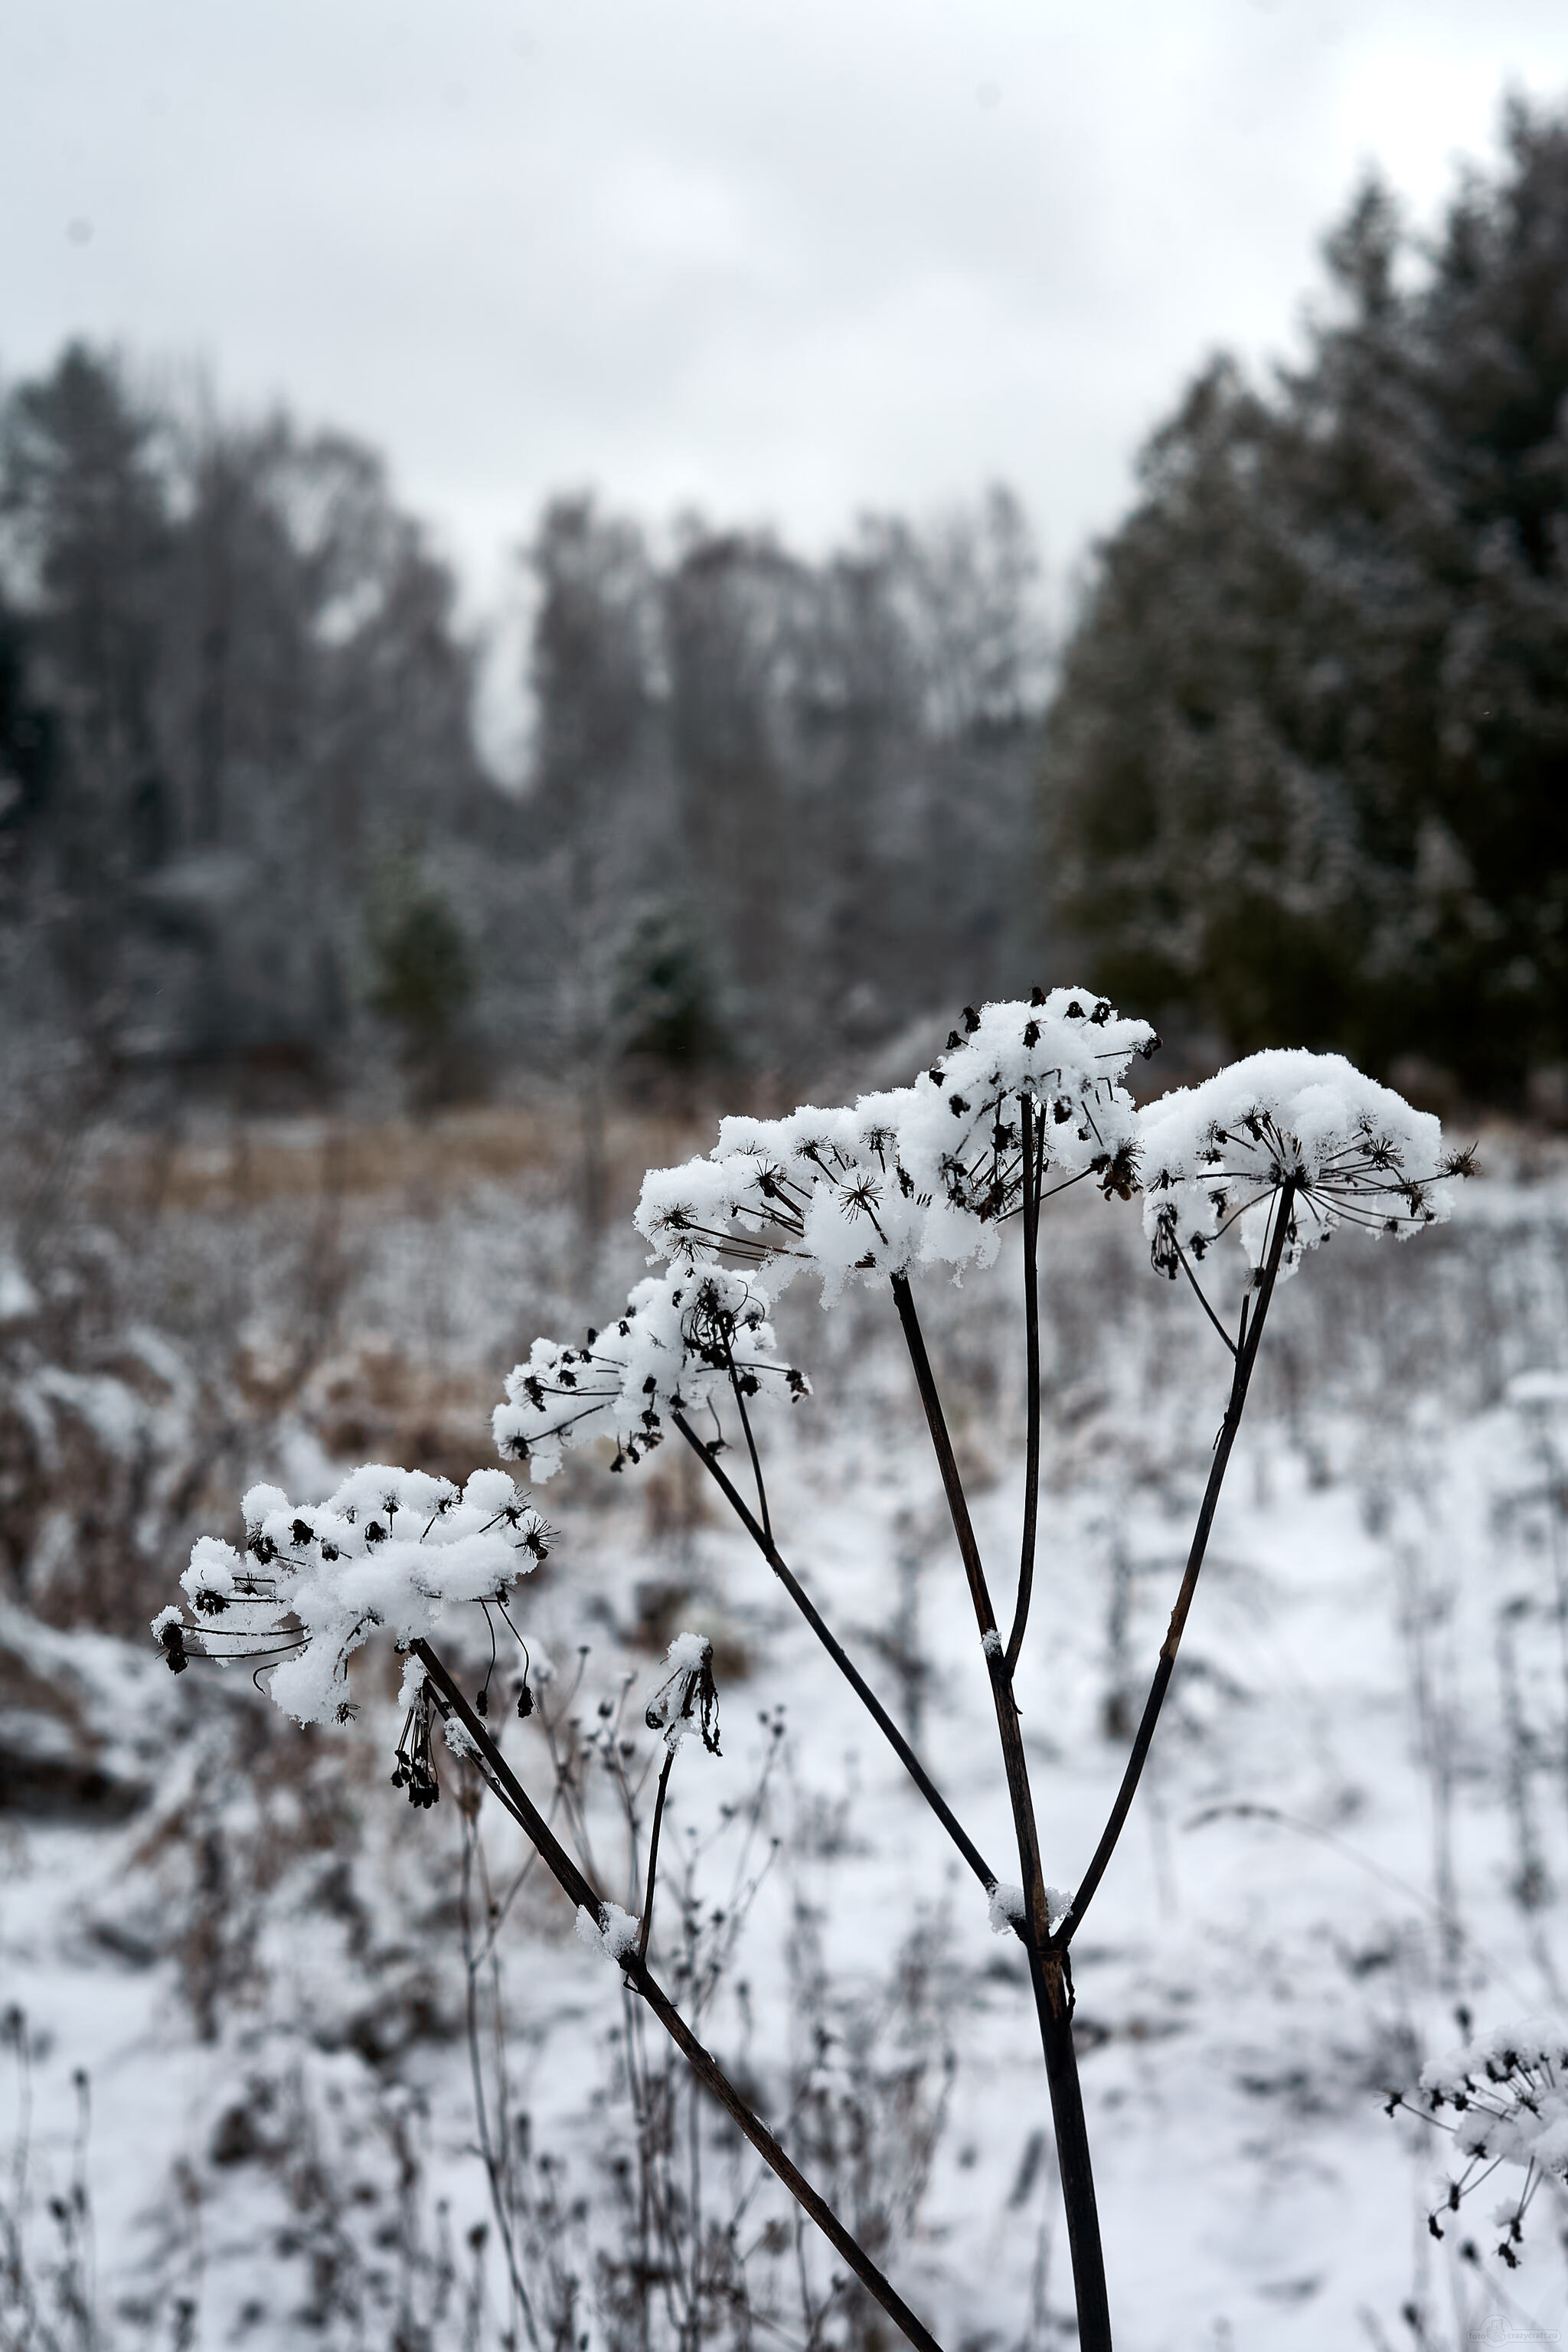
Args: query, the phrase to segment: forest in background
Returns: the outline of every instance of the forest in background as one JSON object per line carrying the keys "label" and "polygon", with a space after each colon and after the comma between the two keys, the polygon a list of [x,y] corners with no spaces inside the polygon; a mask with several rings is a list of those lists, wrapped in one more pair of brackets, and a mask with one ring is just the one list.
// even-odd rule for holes
{"label": "forest in background", "polygon": [[1442,1105],[1460,1092],[1563,1117],[1568,1033],[1568,121],[1513,106],[1498,175],[1467,173],[1433,239],[1414,237],[1386,187],[1368,184],[1324,247],[1331,280],[1297,364],[1258,385],[1224,357],[1205,370],[1145,450],[1135,510],[1105,546],[1051,713],[1046,804],[1056,914],[1089,947],[1097,980],[1145,1007],[1169,1003],[1234,1047],[1331,1045]]}
{"label": "forest in background", "polygon": [[1261,382],[1218,357],[1148,443],[1133,511],[1093,554],[1063,643],[1046,627],[1029,520],[1002,488],[935,523],[864,517],[835,553],[807,562],[769,533],[686,520],[659,533],[581,493],[552,501],[520,556],[531,588],[531,755],[521,790],[489,773],[474,732],[476,639],[458,621],[454,580],[363,445],[277,416],[246,423],[150,390],[124,356],[76,345],[0,402],[0,971],[9,1071],[143,1109],[212,1084],[247,1104],[324,1096],[396,1063],[422,1101],[539,1082],[596,1097],[722,1073],[727,1090],[795,1087],[871,1054],[918,1016],[1058,977],[1087,978],[1150,1013],[1194,1063],[1270,1041],[1342,1048],[1424,1097],[1568,1111],[1568,123],[1516,105],[1499,172],[1466,175],[1435,238],[1415,239],[1387,189],[1369,184],[1325,245],[1330,280],[1296,363]]}
{"label": "forest in background", "polygon": [[1002,986],[1028,920],[1016,845],[1026,832],[1039,738],[1043,653],[1032,619],[1034,562],[1024,517],[1005,491],[926,533],[894,520],[864,522],[851,549],[811,565],[766,537],[686,524],[661,562],[640,530],[578,497],[552,503],[531,540],[533,758],[524,790],[508,791],[484,767],[473,730],[476,644],[458,627],[454,580],[394,499],[379,459],[342,436],[194,420],[139,397],[126,363],[73,346],[46,378],[16,386],[4,407],[5,605],[0,606],[0,905],[12,1036],[50,1055],[66,1040],[96,1079],[181,1087],[209,1072],[304,1088],[340,1084],[359,1050],[391,1037],[421,1088],[468,1092],[499,1075],[611,1079],[626,1068],[793,1073],[886,1035],[933,1001]]}
{"label": "forest in background", "polygon": [[[646,1164],[705,1147],[723,1102],[812,1083],[826,1063],[909,1077],[922,1057],[879,1042],[936,1009],[1089,966],[1152,1015],[1191,1066],[1210,1041],[1357,1045],[1373,1067],[1561,1112],[1557,863],[1560,513],[1568,131],[1518,121],[1496,186],[1477,182],[1476,379],[1523,384],[1513,413],[1434,394],[1447,248],[1422,256],[1381,200],[1358,208],[1388,259],[1381,289],[1352,272],[1297,376],[1215,375],[1152,447],[1138,509],[1098,556],[1065,644],[1038,625],[1024,519],[1005,497],[917,530],[892,520],[815,565],[756,534],[658,533],[584,498],[538,521],[531,774],[518,793],[487,772],[473,725],[476,656],[448,578],[369,451],[285,421],[239,425],[153,396],[132,360],[73,350],[3,398],[4,655],[0,657],[0,2330],[37,2352],[516,2344],[500,2247],[501,2212],[518,2239],[544,2342],[615,2352],[762,2339],[878,2352],[886,2335],[804,2259],[721,2133],[700,2142],[702,2198],[658,2170],[672,2142],[633,2093],[616,1973],[585,1955],[503,1822],[388,1786],[400,1711],[389,1683],[342,1734],[300,1734],[243,1675],[170,1680],[147,1641],[191,1543],[258,1477],[324,1495],[354,1460],[492,1463],[489,1410],[539,1330],[578,1330],[644,1271],[643,1242],[611,1213]],[[1543,2199],[1506,2271],[1471,2207],[1431,2229],[1446,2147],[1384,2111],[1470,2015],[1561,2010],[1568,1919],[1568,1406],[1563,1359],[1568,1145],[1499,1123],[1454,1223],[1409,1251],[1347,1234],[1284,1291],[1134,1842],[1109,1883],[1077,2020],[1123,2343],[1143,2352],[1561,2331],[1563,2246]],[[608,1852],[619,1832],[592,1744],[619,1708],[631,1732],[678,1627],[710,1628],[723,1686],[725,1760],[703,1758],[678,1790],[675,1827],[700,1859],[658,1931],[737,1916],[721,1836],[760,1822],[779,1842],[750,1946],[723,1978],[711,2040],[964,2352],[1072,2342],[1057,2189],[1043,2103],[1020,2094],[1021,1972],[985,1906],[923,1864],[928,1824],[838,1712],[769,1577],[665,1453],[631,1477],[581,1457],[547,1490],[561,1540],[529,1588],[533,1656],[563,1663],[527,1722],[505,1709],[513,1752],[541,1790],[573,1775]],[[1136,1211],[1085,1188],[1057,1200],[1045,1244],[1039,1679],[1021,1695],[1052,1861],[1081,1860],[1074,1823],[1109,1804],[1211,1461],[1227,1366],[1187,1287],[1153,1280]],[[989,1832],[990,1700],[963,1618],[967,1595],[900,1353],[868,1293],[832,1318],[799,1283],[780,1303],[816,1395],[763,1439],[790,1556],[803,1560],[911,1738]],[[960,1288],[931,1282],[923,1313],[989,1558],[1005,1561],[1026,1472],[1016,1255]],[[414,1098],[571,1088],[604,1114],[596,1159],[547,1100],[416,1120],[246,1117],[399,1077]],[[505,1872],[507,1934],[479,1937],[468,1905],[480,1838]],[[1456,680],[1512,698],[1467,767]],[[510,2152],[492,2203],[477,2086]],[[673,2256],[647,2260],[656,2191]]]}

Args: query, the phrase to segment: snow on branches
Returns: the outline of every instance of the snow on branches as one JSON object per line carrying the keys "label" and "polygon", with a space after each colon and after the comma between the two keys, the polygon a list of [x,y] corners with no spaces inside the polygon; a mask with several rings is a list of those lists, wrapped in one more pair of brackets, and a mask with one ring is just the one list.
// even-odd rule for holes
{"label": "snow on branches", "polygon": [[357,1468],[321,1506],[296,1506],[277,1487],[258,1484],[241,1501],[247,1540],[243,1553],[212,1537],[198,1538],[182,1582],[195,1619],[193,1624],[175,1605],[159,1612],[152,1630],[176,1672],[192,1646],[216,1661],[273,1664],[268,1687],[276,1704],[301,1723],[345,1721],[354,1711],[347,1697],[348,1660],[374,1631],[385,1630],[401,1647],[430,1633],[449,1604],[504,1602],[511,1584],[546,1557],[552,1538],[546,1523],[500,1468],[476,1471],[462,1490],[443,1478],[385,1465]]}
{"label": "snow on branches", "polygon": [[[1499,2209],[1494,2218],[1504,2233],[1497,2252],[1510,2267],[1515,2266],[1523,2217],[1541,2178],[1550,2176],[1568,2183],[1568,2034],[1552,2021],[1538,2019],[1484,2031],[1464,2048],[1426,2066],[1419,2080],[1426,2114],[1436,2122],[1450,2115],[1456,2153],[1465,2161],[1459,2177],[1450,2181],[1447,2207],[1457,2211],[1463,2197],[1500,2164],[1524,2168],[1527,2177],[1520,2196]],[[1434,2236],[1443,2235],[1435,2214],[1428,2222]],[[1405,2104],[1396,2095],[1389,2102],[1390,2112]]]}
{"label": "snow on branches", "polygon": [[1342,1222],[1405,1238],[1451,1214],[1452,1187],[1447,1179],[1469,1173],[1468,1155],[1445,1153],[1438,1120],[1364,1076],[1341,1056],[1290,1050],[1261,1052],[1231,1066],[1195,1087],[1173,1090],[1139,1114],[1137,1140],[1145,1222],[1155,1270],[1174,1278],[1183,1251],[1200,1260],[1214,1241],[1234,1227],[1256,1268],[1264,1259],[1277,1199],[1288,1182],[1292,1192],[1281,1276]]}
{"label": "snow on branches", "polygon": [[641,1282],[630,1292],[626,1313],[576,1348],[544,1339],[535,1340],[528,1362],[514,1369],[505,1381],[506,1400],[491,1416],[495,1444],[502,1457],[526,1462],[534,1481],[546,1481],[560,1466],[563,1449],[600,1437],[616,1441],[615,1470],[637,1462],[662,1441],[665,1419],[671,1412],[692,1412],[720,1389],[756,1397],[769,1383],[795,1400],[810,1392],[804,1374],[775,1360],[769,1293],[756,1281],[721,1268],[687,1265]]}
{"label": "snow on branches", "polygon": [[1024,1189],[1022,1096],[1035,1106],[1037,1179],[1048,1190],[1094,1173],[1106,1192],[1130,1197],[1134,1182],[1134,1107],[1121,1082],[1134,1055],[1149,1055],[1160,1042],[1148,1024],[1120,1018],[1107,1001],[1081,989],[1059,988],[1031,1000],[965,1009],[963,1032],[952,1031],[943,1055],[909,1087],[863,1097],[850,1109],[800,1108],[785,1118],[725,1118],[712,1154],[646,1177],[635,1222],[658,1255],[689,1267],[731,1259],[764,1269],[776,1288],[802,1265],[816,1273],[829,1304],[851,1275],[876,1281],[925,1265],[989,1264],[996,1253],[998,1223],[1020,1208]]}
{"label": "snow on branches", "polygon": [[[988,1920],[993,1934],[1025,1934],[1028,1921],[1028,1903],[1023,1887],[1014,1883],[999,1881],[988,1890]],[[1072,1915],[1072,1897],[1068,1891],[1048,1885],[1045,1887],[1049,1931],[1054,1935]]]}
{"label": "snow on branches", "polygon": [[575,1931],[579,1939],[588,1948],[623,1967],[637,1955],[641,1919],[626,1913],[623,1907],[610,1901],[600,1904],[597,1918],[586,1905],[579,1906],[575,1919]]}

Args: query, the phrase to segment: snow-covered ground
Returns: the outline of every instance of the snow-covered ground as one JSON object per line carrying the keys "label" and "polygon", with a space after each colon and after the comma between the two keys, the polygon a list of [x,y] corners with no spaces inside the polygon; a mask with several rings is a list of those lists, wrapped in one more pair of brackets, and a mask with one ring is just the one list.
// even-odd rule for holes
{"label": "snow-covered ground", "polygon": [[[311,1500],[353,1460],[430,1447],[454,1473],[484,1460],[484,1411],[533,1330],[605,1318],[643,1268],[635,1235],[605,1244],[589,1297],[563,1202],[542,1181],[474,1177],[435,1197],[299,1200],[103,1216],[76,1253],[97,1286],[74,1318],[16,1276],[3,1297],[7,1409],[58,1465],[0,1621],[5,2064],[0,2158],[40,2320],[31,2342],[87,2343],[58,2288],[89,2281],[103,2344],[496,2343],[510,2305],[474,2118],[460,1911],[463,1825],[453,1768],[439,1808],[413,1812],[391,1785],[395,1666],[365,1667],[357,1723],[313,1736],[287,1726],[239,1674],[167,1675],[148,1643],[96,1630],[71,1544],[110,1589],[118,1542],[142,1564],[101,1622],[141,1609],[162,1528],[235,1534],[238,1493],[261,1475]],[[1154,1762],[1076,1955],[1079,2037],[1118,2340],[1130,2352],[1514,2341],[1568,2333],[1562,2206],[1535,2200],[1517,2272],[1496,2260],[1501,2173],[1430,2236],[1446,2146],[1384,2100],[1477,2021],[1568,2008],[1568,1405],[1518,1376],[1568,1366],[1568,1179],[1501,1141],[1447,1228],[1402,1248],[1341,1234],[1280,1291]],[[532,1722],[507,1721],[506,1751],[543,1802],[554,1779],[540,1718],[604,1746],[603,1698],[644,1764],[658,1744],[641,1725],[666,1642],[689,1624],[715,1642],[724,1755],[686,1745],[675,1770],[654,1951],[673,1969],[689,1868],[710,1946],[744,1913],[703,2023],[712,2048],[870,2225],[881,2176],[885,2267],[949,2347],[1070,2341],[1070,2289],[1026,1979],[976,1887],[697,1465],[669,1446],[620,1478],[584,1455],[542,1494],[560,1543],[521,1594],[520,1625],[555,1670]],[[1047,1452],[1037,1603],[1018,1686],[1049,1879],[1070,1886],[1099,1834],[1174,1591],[1224,1400],[1228,1361],[1186,1293],[1152,1277],[1136,1207],[1071,1194],[1046,1216]],[[1016,1874],[987,1681],[890,1304],[856,1293],[824,1318],[803,1286],[783,1302],[780,1339],[817,1392],[760,1423],[779,1542],[1004,1878]],[[630,2343],[595,2253],[625,2249],[628,2028],[617,1977],[534,1872],[495,1934],[510,2126],[528,2116],[526,2264],[541,2337]],[[1016,1266],[923,1287],[921,1303],[1003,1615],[1015,1576],[1024,1439]],[[748,2246],[769,2340],[806,2341],[786,2210],[715,2127],[702,2143],[704,2209]],[[595,1750],[579,1774],[595,1860],[609,1893],[634,1908],[614,1783]],[[80,1531],[66,1505],[72,1447],[116,1488],[109,1525]],[[498,1890],[521,1864],[521,1836],[487,1803],[479,1832]],[[330,1328],[298,1380],[286,1376],[303,1313],[331,1286]],[[496,2129],[495,1987],[483,1969],[480,2053]],[[468,1627],[453,1643],[477,1684],[489,1646]],[[818,2295],[834,2265],[806,2250]]]}

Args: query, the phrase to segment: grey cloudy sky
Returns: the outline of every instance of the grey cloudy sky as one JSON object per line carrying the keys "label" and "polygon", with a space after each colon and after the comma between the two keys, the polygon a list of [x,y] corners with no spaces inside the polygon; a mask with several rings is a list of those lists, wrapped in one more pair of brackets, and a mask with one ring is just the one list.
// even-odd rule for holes
{"label": "grey cloudy sky", "polygon": [[866,504],[926,510],[1001,476],[1019,488],[1058,565],[1125,503],[1135,446],[1209,349],[1283,350],[1316,278],[1315,243],[1371,159],[1430,217],[1461,153],[1490,157],[1504,87],[1568,100],[1568,0],[0,0],[0,366],[11,376],[42,364],[69,332],[121,340],[138,355],[207,365],[223,402],[254,408],[280,394],[310,420],[342,423],[386,448],[399,486],[482,591],[550,488],[586,484],[653,517],[689,502],[819,545]]}

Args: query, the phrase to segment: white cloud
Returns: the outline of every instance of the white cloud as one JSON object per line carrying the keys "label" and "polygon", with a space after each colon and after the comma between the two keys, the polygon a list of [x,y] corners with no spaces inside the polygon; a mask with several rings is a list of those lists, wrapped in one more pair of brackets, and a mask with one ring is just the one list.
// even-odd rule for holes
{"label": "white cloud", "polygon": [[52,0],[10,35],[0,212],[7,224],[6,369],[34,368],[72,331],[211,362],[225,398],[256,405],[277,394],[384,444],[400,479],[486,584],[550,488],[588,482],[657,514],[687,500],[823,540],[865,503],[926,508],[1002,475],[1018,485],[1063,562],[1125,501],[1135,445],[1215,345],[1282,350],[1316,278],[1315,244],[1374,157],[1429,216],[1461,155],[1490,152],[1505,84],[1568,98],[1568,11],[1540,0],[446,0],[440,11],[371,1]]}

